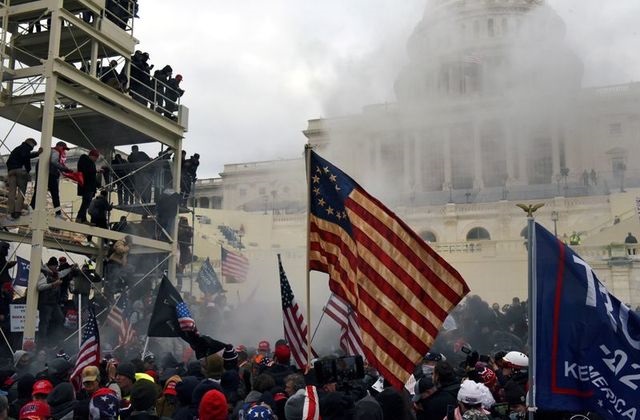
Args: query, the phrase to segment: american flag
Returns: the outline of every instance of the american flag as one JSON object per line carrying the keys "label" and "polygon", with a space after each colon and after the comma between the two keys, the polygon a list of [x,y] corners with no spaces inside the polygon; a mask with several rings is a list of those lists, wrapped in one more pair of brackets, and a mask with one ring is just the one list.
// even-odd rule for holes
{"label": "american flag", "polygon": [[196,328],[195,321],[192,316],[185,302],[181,302],[176,305],[176,312],[178,320],[179,325],[182,331],[188,332],[189,331],[194,331]]}
{"label": "american flag", "polygon": [[348,303],[333,293],[324,308],[324,312],[331,318],[335,320],[341,327],[340,345],[343,351],[348,355],[360,355],[365,357],[356,314],[351,308]]}
{"label": "american flag", "polygon": [[70,376],[70,380],[76,390],[79,391],[81,387],[81,378],[82,370],[87,366],[99,366],[100,360],[100,341],[98,327],[95,312],[91,306],[89,309],[89,316],[86,324],[84,327],[80,348],[74,369]]}
{"label": "american flag", "polygon": [[[278,253],[278,259],[283,316],[284,332],[285,338],[289,344],[291,351],[291,355],[297,367],[301,369],[307,367],[307,337],[308,327],[304,319],[303,313],[294,296],[283,267],[281,261],[280,255]],[[312,349],[312,354],[315,358],[315,353]]]}
{"label": "american flag", "polygon": [[246,281],[247,275],[249,268],[249,260],[243,255],[226,249],[222,246],[221,251],[221,258],[222,276],[226,277],[228,282],[242,282]]}
{"label": "american flag", "polygon": [[397,388],[401,388],[418,363],[430,348],[446,316],[468,292],[469,288],[457,271],[446,262],[400,219],[380,202],[365,191],[350,177],[314,152],[309,151],[311,201],[310,206],[310,269],[328,273],[330,290],[345,300],[356,312],[366,359],[388,380]]}
{"label": "american flag", "polygon": [[130,312],[128,308],[128,293],[122,293],[108,314],[107,319],[116,329],[118,334],[118,344],[115,348],[119,348],[125,346],[135,340],[136,333],[129,321],[130,317]]}

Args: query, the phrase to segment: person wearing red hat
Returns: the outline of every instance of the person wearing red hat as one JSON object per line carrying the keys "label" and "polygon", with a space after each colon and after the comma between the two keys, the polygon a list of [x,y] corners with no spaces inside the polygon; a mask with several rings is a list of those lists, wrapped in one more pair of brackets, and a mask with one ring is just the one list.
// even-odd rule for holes
{"label": "person wearing red hat", "polygon": [[48,420],[52,418],[51,414],[51,410],[48,404],[44,401],[36,400],[37,401],[32,401],[24,405],[21,409],[19,415],[19,420]]}
{"label": "person wearing red hat", "polygon": [[199,406],[199,420],[226,420],[228,417],[228,407],[225,395],[219,391],[214,389],[207,392],[203,396]]}
{"label": "person wearing red hat", "polygon": [[[74,172],[65,165],[66,155],[66,151],[70,150],[65,142],[59,140],[51,151],[49,163],[49,173],[47,183],[48,183],[47,188],[51,195],[52,203],[55,210],[56,218],[63,219],[60,207],[59,180],[61,173],[69,173]],[[36,202],[36,194],[34,193],[30,203],[30,207],[35,210]],[[37,189],[37,168],[36,170],[36,184],[34,188],[34,192]]]}
{"label": "person wearing red hat", "polygon": [[46,400],[47,396],[50,394],[53,389],[53,384],[49,380],[43,379],[35,382],[33,386],[32,392],[32,396],[34,400]]}
{"label": "person wearing red hat", "polygon": [[274,353],[274,364],[264,372],[272,376],[277,386],[284,388],[285,386],[285,378],[291,374],[295,373],[295,371],[290,364],[291,352],[289,346],[285,344],[280,344],[276,346]]}
{"label": "person wearing red hat", "polygon": [[97,161],[100,155],[96,149],[91,149],[88,154],[82,154],[79,159],[77,165],[77,169],[83,176],[83,184],[78,183],[77,188],[77,195],[81,197],[82,201],[76,217],[76,222],[81,223],[87,223],[87,211],[92,200],[97,190],[97,174],[98,174],[95,162]]}
{"label": "person wearing red hat", "polygon": [[165,103],[165,116],[169,118],[174,119],[173,113],[178,109],[177,101],[179,97],[183,95],[185,91],[181,89],[179,85],[183,78],[179,73],[175,77],[168,80],[166,89],[165,94],[166,98]]}

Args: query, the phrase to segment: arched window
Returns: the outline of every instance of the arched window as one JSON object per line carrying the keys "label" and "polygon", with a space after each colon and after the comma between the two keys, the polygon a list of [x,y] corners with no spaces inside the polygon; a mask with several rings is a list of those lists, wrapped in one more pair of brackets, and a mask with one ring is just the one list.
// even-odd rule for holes
{"label": "arched window", "polygon": [[476,227],[471,229],[468,233],[466,237],[467,241],[483,240],[490,240],[491,238],[489,232],[485,229],[481,227]]}
{"label": "arched window", "polygon": [[420,237],[424,240],[429,243],[433,243],[437,242],[437,239],[435,234],[431,231],[427,230],[420,233]]}

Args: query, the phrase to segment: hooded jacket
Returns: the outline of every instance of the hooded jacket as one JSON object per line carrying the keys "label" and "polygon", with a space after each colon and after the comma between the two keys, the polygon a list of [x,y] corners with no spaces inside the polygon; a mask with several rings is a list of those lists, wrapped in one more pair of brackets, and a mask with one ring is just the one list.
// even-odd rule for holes
{"label": "hooded jacket", "polygon": [[76,403],[73,386],[67,382],[63,382],[56,386],[53,390],[47,397],[47,402],[51,409],[52,417],[57,420],[73,419],[74,410]]}

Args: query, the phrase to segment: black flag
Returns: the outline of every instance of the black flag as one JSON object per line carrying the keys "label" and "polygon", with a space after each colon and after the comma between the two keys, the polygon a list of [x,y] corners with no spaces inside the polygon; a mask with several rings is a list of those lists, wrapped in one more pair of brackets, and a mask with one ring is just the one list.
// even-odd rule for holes
{"label": "black flag", "polygon": [[178,292],[166,276],[163,276],[157,295],[147,334],[150,337],[179,337],[189,343],[191,347],[196,353],[196,357],[199,359],[224,349],[225,344],[205,335],[200,335],[195,327],[195,323],[192,318],[186,305]]}
{"label": "black flag", "polygon": [[152,315],[149,324],[147,336],[152,337],[184,337],[184,332],[181,330],[176,310],[178,304],[183,303],[183,299],[167,277],[163,276],[158,292]]}

